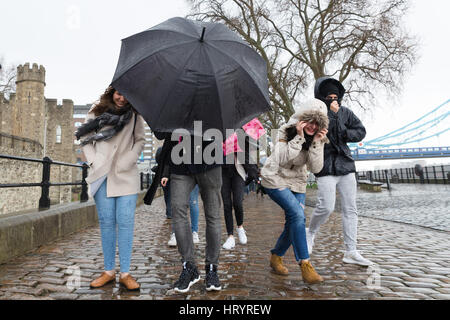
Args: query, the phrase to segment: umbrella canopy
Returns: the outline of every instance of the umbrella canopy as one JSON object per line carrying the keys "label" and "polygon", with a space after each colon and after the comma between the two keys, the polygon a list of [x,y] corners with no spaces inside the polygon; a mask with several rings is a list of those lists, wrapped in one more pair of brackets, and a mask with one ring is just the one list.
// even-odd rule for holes
{"label": "umbrella canopy", "polygon": [[168,20],[145,31],[123,39],[119,60],[111,85],[127,98],[133,106],[145,119],[153,131],[162,132],[171,132],[176,129],[183,128],[194,134],[194,121],[202,121],[202,129],[216,128],[225,133],[225,129],[237,129],[262,113],[270,110],[266,62],[236,34],[222,24],[196,21],[176,17]]}

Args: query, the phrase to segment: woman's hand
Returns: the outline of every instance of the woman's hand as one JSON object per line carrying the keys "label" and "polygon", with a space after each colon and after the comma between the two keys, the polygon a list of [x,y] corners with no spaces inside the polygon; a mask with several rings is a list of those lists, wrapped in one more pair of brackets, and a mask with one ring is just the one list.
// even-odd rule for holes
{"label": "woman's hand", "polygon": [[169,179],[165,177],[161,179],[161,185],[164,187],[166,187],[167,183]]}
{"label": "woman's hand", "polygon": [[316,141],[317,142],[323,139],[326,135],[328,131],[326,128],[323,129],[317,132],[314,136],[313,142],[314,141]]}
{"label": "woman's hand", "polygon": [[304,127],[308,124],[306,121],[299,121],[296,125],[297,135],[302,136],[300,137],[304,137],[304,129],[303,131]]}

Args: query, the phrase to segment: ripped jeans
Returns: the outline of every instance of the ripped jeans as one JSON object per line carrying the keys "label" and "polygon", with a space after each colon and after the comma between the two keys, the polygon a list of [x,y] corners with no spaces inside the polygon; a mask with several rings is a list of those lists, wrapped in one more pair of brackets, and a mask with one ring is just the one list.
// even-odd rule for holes
{"label": "ripped jeans", "polygon": [[279,256],[284,256],[286,252],[292,244],[296,260],[298,263],[302,260],[309,259],[306,236],[304,208],[305,204],[305,194],[293,192],[289,188],[275,189],[263,188],[273,201],[274,201],[285,211],[285,224],[284,229],[277,241],[276,245],[270,252]]}

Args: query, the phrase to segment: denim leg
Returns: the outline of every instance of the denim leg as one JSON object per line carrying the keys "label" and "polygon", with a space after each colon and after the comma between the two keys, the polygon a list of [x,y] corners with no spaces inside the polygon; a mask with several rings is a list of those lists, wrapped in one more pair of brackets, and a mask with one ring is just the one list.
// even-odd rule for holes
{"label": "denim leg", "polygon": [[[289,232],[289,223],[287,219],[286,220],[286,221],[284,229],[277,242],[274,249],[271,250],[271,252],[279,256],[284,256],[285,252],[290,248],[291,242]],[[297,193],[293,192],[293,194],[303,209],[304,211],[305,203],[305,194],[301,193]],[[304,215],[303,216],[303,221],[304,225],[306,223],[306,219]]]}
{"label": "denim leg", "polygon": [[119,249],[120,271],[123,272],[129,272],[130,268],[130,264],[132,251],[134,228],[134,220],[137,197],[137,193],[132,195],[122,196],[116,198],[116,219],[118,226],[118,245]]}
{"label": "denim leg", "polygon": [[99,188],[94,197],[98,214],[101,236],[102,247],[104,259],[104,269],[108,271],[115,269],[115,260],[116,238],[116,218],[115,214],[116,210],[116,200],[112,197],[108,198],[106,192],[107,184],[107,180],[106,178]]}
{"label": "denim leg", "polygon": [[199,189],[198,185],[196,185],[190,194],[190,200],[189,198],[190,204],[190,209],[191,227],[191,231],[194,232],[198,232],[198,228],[199,210],[198,199],[199,193]]}
{"label": "denim leg", "polygon": [[286,221],[284,229],[277,242],[274,249],[270,251],[279,256],[284,256],[290,245],[293,244],[294,253],[297,261],[303,260],[309,258],[307,247],[305,226],[304,203],[305,195],[303,194],[294,193],[287,188],[283,189],[272,189],[264,188],[271,199],[281,206],[285,212],[285,217]]}

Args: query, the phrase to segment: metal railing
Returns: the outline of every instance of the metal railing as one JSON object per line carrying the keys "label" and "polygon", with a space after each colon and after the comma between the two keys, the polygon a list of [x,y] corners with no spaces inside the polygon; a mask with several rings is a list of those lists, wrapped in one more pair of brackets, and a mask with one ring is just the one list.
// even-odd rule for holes
{"label": "metal railing", "polygon": [[448,165],[446,165],[423,167],[420,176],[415,170],[415,168],[403,168],[387,169],[371,171],[363,171],[357,173],[357,179],[364,179],[372,181],[385,182],[389,181],[393,183],[418,183],[425,184],[423,183],[432,184],[448,184],[450,181],[450,171]]}
{"label": "metal railing", "polygon": [[153,176],[149,173],[140,172],[140,187],[141,191],[149,188],[152,182],[153,178]]}
{"label": "metal railing", "polygon": [[[39,210],[46,210],[50,208],[49,188],[55,186],[76,186],[81,185],[80,203],[88,201],[88,186],[86,180],[89,168],[87,164],[80,165],[54,161],[48,157],[44,157],[42,160],[30,158],[6,155],[0,154],[0,158],[6,159],[41,163],[43,164],[42,175],[42,181],[39,183],[18,183],[0,184],[0,188],[41,187],[41,196],[39,200]],[[82,168],[82,182],[54,183],[50,182],[50,173],[52,165],[56,165]]]}

